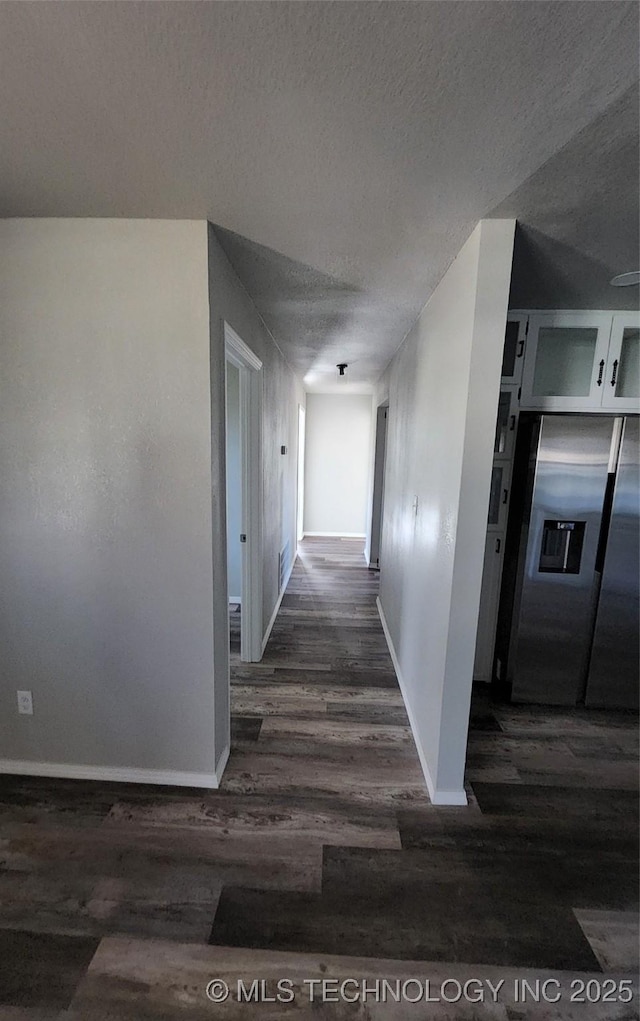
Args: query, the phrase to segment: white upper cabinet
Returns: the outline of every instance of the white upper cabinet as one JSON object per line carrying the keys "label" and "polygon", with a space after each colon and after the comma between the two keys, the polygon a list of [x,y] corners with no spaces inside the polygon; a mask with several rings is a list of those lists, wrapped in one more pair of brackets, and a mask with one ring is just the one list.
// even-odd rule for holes
{"label": "white upper cabinet", "polygon": [[609,350],[607,373],[603,382],[603,395],[602,404],[606,409],[625,411],[640,411],[640,313],[629,312],[614,315]]}
{"label": "white upper cabinet", "polygon": [[632,313],[582,312],[531,313],[529,320],[526,357],[522,381],[521,408],[551,411],[591,411],[609,409],[638,410],[638,316]]}

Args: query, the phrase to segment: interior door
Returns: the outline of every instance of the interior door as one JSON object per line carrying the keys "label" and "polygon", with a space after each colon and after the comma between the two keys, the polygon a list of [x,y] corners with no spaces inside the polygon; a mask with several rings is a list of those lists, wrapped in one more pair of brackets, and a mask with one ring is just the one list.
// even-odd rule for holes
{"label": "interior door", "polygon": [[374,459],[374,473],[372,507],[371,532],[369,555],[369,566],[373,568],[380,568],[380,552],[384,497],[384,478],[386,451],[388,406],[382,406],[377,409],[375,450]]}

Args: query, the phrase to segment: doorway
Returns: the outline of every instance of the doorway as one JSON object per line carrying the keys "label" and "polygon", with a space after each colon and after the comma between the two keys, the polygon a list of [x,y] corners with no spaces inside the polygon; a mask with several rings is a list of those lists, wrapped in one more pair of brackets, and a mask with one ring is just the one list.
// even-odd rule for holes
{"label": "doorway", "polygon": [[226,497],[227,511],[227,587],[229,606],[229,624],[230,652],[246,662],[259,662],[262,654],[262,470],[261,460],[262,440],[262,362],[226,322],[224,326],[225,346]]}
{"label": "doorway", "polygon": [[305,447],[305,430],[306,414],[305,409],[302,405],[298,405],[298,439],[297,462],[297,512],[296,535],[297,542],[301,541],[304,535],[304,469]]}
{"label": "doorway", "polygon": [[369,555],[369,568],[380,570],[380,552],[383,520],[384,488],[388,411],[388,403],[377,408],[376,428],[372,507],[371,532]]}

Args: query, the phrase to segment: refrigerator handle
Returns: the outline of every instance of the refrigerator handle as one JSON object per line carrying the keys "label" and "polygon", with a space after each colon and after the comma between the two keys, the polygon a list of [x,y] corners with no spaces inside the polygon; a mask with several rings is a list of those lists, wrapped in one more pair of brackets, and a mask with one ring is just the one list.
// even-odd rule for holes
{"label": "refrigerator handle", "polygon": [[615,488],[616,477],[615,473],[608,473],[602,512],[601,525],[598,540],[594,569],[597,575],[602,575],[604,568],[608,536],[612,513]]}
{"label": "refrigerator handle", "polygon": [[615,417],[613,424],[613,431],[608,466],[608,474],[615,473],[617,470],[621,445],[624,423],[624,417]]}

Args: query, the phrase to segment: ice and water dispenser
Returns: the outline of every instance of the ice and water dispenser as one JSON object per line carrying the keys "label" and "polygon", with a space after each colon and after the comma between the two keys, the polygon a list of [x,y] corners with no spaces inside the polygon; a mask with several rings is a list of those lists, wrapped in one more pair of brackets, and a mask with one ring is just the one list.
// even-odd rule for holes
{"label": "ice and water dispenser", "polygon": [[585,533],[585,521],[554,520],[546,519],[544,522],[538,570],[542,573],[569,574],[579,574]]}

